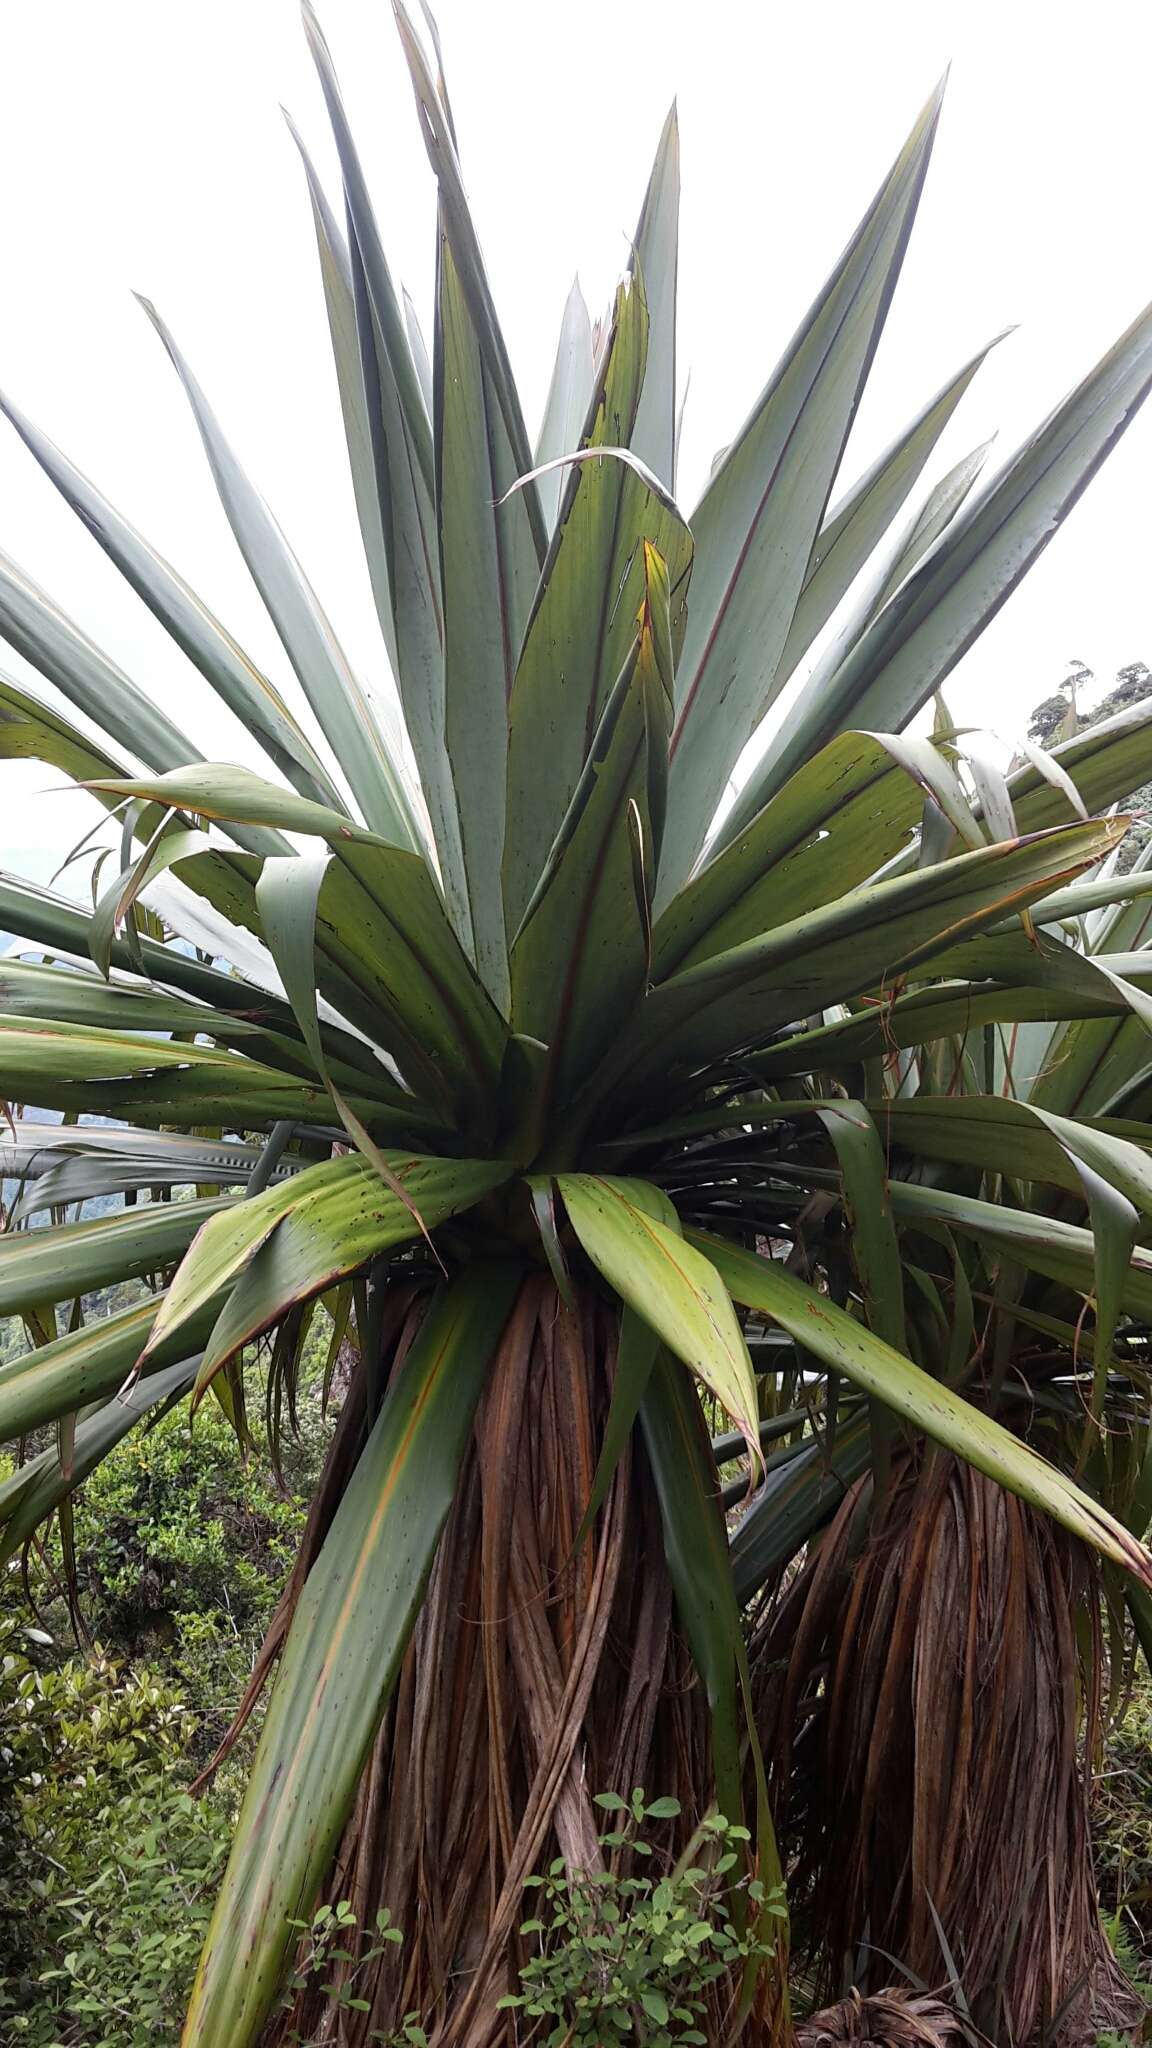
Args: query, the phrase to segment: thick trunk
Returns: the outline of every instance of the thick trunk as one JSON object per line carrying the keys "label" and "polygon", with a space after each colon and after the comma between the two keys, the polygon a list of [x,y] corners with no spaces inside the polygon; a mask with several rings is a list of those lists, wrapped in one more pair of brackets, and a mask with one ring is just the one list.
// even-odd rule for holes
{"label": "thick trunk", "polygon": [[[560,1854],[573,1870],[599,1867],[597,1792],[643,1787],[681,1800],[681,1821],[664,1825],[673,1852],[712,1801],[707,1708],[674,1621],[657,1504],[638,1443],[625,1454],[590,1534],[579,1543],[615,1370],[615,1316],[596,1298],[566,1308],[549,1279],[526,1281],[477,1418],[472,1447],[400,1678],[374,1747],[324,1895],[350,1901],[362,1929],[385,1907],[406,1937],[355,1983],[371,2010],[336,2017],[330,2000],[311,1990],[270,2024],[268,2044],[318,2038],[360,2048],[414,2011],[438,2048],[484,2048],[508,2036],[497,2002],[513,1983],[523,1954],[524,1879]],[[409,1301],[391,1318],[389,1370],[409,1344],[420,1308]],[[332,1453],[346,1478],[347,1440]]]}
{"label": "thick trunk", "polygon": [[893,1962],[924,1983],[944,1984],[955,1968],[966,2003],[991,2040],[1090,2043],[1098,2029],[1129,2022],[1136,2008],[1099,1925],[1089,1841],[1090,1750],[1096,1722],[1097,1591],[1087,1555],[1055,1525],[961,1462],[938,1456],[904,1462],[871,1529],[863,1515],[865,1482],[852,1491],[809,1564],[762,1623],[754,1662],[763,1679],[758,1702],[784,1848],[797,1858],[795,1886],[802,1941],[814,1958],[825,1995],[836,1996],[847,1981],[867,1990],[891,1980]]}

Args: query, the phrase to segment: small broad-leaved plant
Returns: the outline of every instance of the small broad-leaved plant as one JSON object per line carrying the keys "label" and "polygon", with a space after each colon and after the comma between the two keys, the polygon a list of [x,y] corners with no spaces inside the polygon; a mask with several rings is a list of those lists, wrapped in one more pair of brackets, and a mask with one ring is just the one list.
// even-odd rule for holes
{"label": "small broad-leaved plant", "polygon": [[[371,1975],[373,1967],[389,1946],[402,1943],[403,1931],[392,1924],[388,1908],[377,1913],[371,1939],[356,1954],[354,1945],[361,1931],[350,1901],[321,1905],[310,1921],[292,1920],[289,1924],[302,1936],[296,1964],[284,1994],[283,2005],[291,2010],[301,1993],[314,1987],[318,1979],[325,1999],[340,2012],[369,2012],[370,2001],[357,1993],[357,1985]],[[414,2012],[405,2015],[398,2028],[387,2034],[374,2029],[369,2038],[379,2048],[428,2048],[427,2036]],[[296,2048],[313,2048],[297,2031],[289,2036]]]}
{"label": "small broad-leaved plant", "polygon": [[647,1823],[674,1819],[681,1809],[673,1797],[646,1802],[642,1788],[627,1801],[617,1793],[598,1794],[597,1805],[615,1818],[613,1826],[598,1838],[607,1863],[603,1870],[570,1876],[561,1857],[527,1883],[539,1893],[537,1913],[521,1924],[520,1934],[536,1940],[537,1953],[521,1968],[518,1991],[505,1996],[500,2004],[539,2024],[530,2035],[554,2048],[613,2048],[641,2041],[651,2048],[707,2043],[702,2026],[708,1987],[720,1977],[732,1978],[746,1961],[771,1952],[764,1928],[786,1912],[781,1888],[769,1890],[756,1879],[733,1881],[749,1831],[714,1813],[705,1818],[680,1861],[660,1874],[622,1875],[622,1857],[651,1859],[654,1845],[639,1832]]}

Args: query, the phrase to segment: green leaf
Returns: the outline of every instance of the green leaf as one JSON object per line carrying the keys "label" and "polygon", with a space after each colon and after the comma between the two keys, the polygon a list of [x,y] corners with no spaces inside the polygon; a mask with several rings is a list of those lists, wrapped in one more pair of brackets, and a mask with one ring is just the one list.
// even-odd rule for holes
{"label": "green leaf", "polygon": [[0,1485],[0,1566],[16,1555],[39,1525],[68,1499],[150,1408],[180,1397],[195,1378],[196,1358],[186,1358],[132,1384],[76,1425],[69,1470],[64,1471],[58,1447],[47,1448]]}
{"label": "green leaf", "polygon": [[[696,1393],[663,1350],[658,1356],[641,1404],[640,1420],[661,1514],[665,1554],[679,1614],[709,1704],[715,1805],[730,1823],[740,1824],[744,1811],[742,1732],[756,1787],[756,1875],[766,1887],[784,1887],[751,1694],[747,1656],[707,1430]],[[788,1917],[784,1910],[771,1927],[780,1984],[787,1984]]]}
{"label": "green leaf", "polygon": [[[698,557],[689,619],[679,671],[670,796],[678,827],[661,878],[661,908],[690,873],[737,757],[777,693],[780,665],[841,455],[892,297],[931,151],[942,96],[938,90],[921,115],[903,151],[736,440],[729,446],[691,521]],[[889,720],[857,721],[883,727]]]}
{"label": "green leaf", "polygon": [[[409,1200],[402,1201],[363,1158],[346,1157],[325,1161],[231,1209],[218,1221],[231,1227],[203,1230],[174,1276],[144,1355],[149,1356],[254,1260],[237,1300],[226,1311],[228,1332],[243,1327],[236,1344],[270,1325],[294,1303],[307,1299],[387,1249],[420,1234],[414,1207],[429,1229],[474,1203],[509,1179],[512,1169],[502,1162],[423,1158],[397,1153],[385,1155],[392,1173],[401,1181]],[[268,1246],[268,1258],[256,1262],[253,1255]],[[223,1332],[212,1339],[218,1353]]]}
{"label": "green leaf", "polygon": [[[289,1118],[305,1122],[324,1117],[329,1100],[323,1087],[219,1048],[62,1023],[48,1024],[0,1014],[0,1069],[12,1097],[44,1107],[114,1115],[126,1113],[184,1127],[227,1121],[251,1128],[269,1120]],[[397,1124],[377,1099],[357,1096],[353,1104],[367,1119]],[[411,1125],[411,1118],[401,1115],[399,1121]]]}
{"label": "green leaf", "polygon": [[166,716],[11,559],[0,554],[0,632],[12,647],[58,688],[73,706],[133,756],[154,770],[162,770],[202,758],[198,749]]}
{"label": "green leaf", "polygon": [[[420,832],[370,702],[353,673],[316,596],[274,518],[238,464],[201,389],[163,321],[149,301],[140,300],[165,347],[189,399],[222,504],[245,562],[266,606],[321,729],[341,765],[367,824],[387,841],[416,850],[422,847]],[[179,759],[200,758],[186,747]],[[176,766],[171,757],[162,766]]]}
{"label": "green leaf", "polygon": [[[161,1297],[152,1296],[128,1309],[84,1324],[47,1344],[0,1365],[0,1442],[27,1435],[64,1415],[101,1403],[119,1392],[134,1373],[153,1325]],[[220,1303],[210,1301],[177,1341],[182,1353],[198,1350],[209,1334]],[[161,1347],[151,1362],[157,1372],[173,1363],[173,1347]]]}
{"label": "green leaf", "polygon": [[[675,506],[657,483],[622,459],[607,455],[575,465],[561,499],[560,513],[521,653],[509,708],[507,831],[503,870],[506,918],[510,934],[519,928],[579,784],[599,721],[628,657],[644,595],[646,542],[667,565],[674,649],[680,647],[693,542]],[[635,420],[646,362],[648,318],[641,282],[635,278],[618,289],[613,328],[603,354],[582,448],[626,449]]]}
{"label": "green leaf", "polygon": [[507,782],[508,702],[539,574],[539,563],[523,491],[512,491],[519,472],[448,237],[442,232],[439,245],[434,407],[440,557],[444,615],[444,709],[445,735],[458,807],[474,958],[482,978],[498,1006],[508,1003],[508,963],[501,876],[504,835],[503,801]]}
{"label": "green leaf", "polygon": [[902,1259],[888,1194],[888,1175],[885,1153],[876,1124],[865,1104],[848,1100],[817,1108],[817,1114],[834,1147],[843,1184],[845,1213],[868,1326],[896,1351],[906,1350]]}
{"label": "green leaf", "polygon": [[553,1104],[568,1101],[607,1048],[646,984],[650,955],[649,910],[662,832],[672,685],[669,591],[665,563],[646,545],[644,560],[645,589],[633,649],[598,725],[585,768],[512,951],[512,1023],[515,1031],[547,1046],[535,1087],[532,1134],[538,1138]]}
{"label": "green leaf", "polygon": [[663,1351],[656,1358],[640,1408],[641,1425],[660,1510],[666,1556],[679,1616],[709,1704],[716,1803],[726,1817],[739,1823],[744,1811],[741,1777],[738,1667],[743,1645],[727,1543],[705,1425],[696,1392]]}
{"label": "green leaf", "polygon": [[779,788],[798,765],[840,731],[859,726],[900,731],[931,696],[1031,566],[1141,405],[1152,383],[1152,308],[1142,314],[1083,382],[1024,445],[980,498],[954,521],[947,534],[870,625],[833,674],[816,677],[804,688],[783,729],[768,747],[761,783],[764,796]]}
{"label": "green leaf", "polygon": [[[210,966],[190,954],[145,937],[139,942],[148,975],[162,988],[178,988],[216,1007],[225,1017],[239,1010],[256,1021],[275,1022],[291,1031],[295,1028],[290,1007],[245,977]],[[71,901],[19,878],[0,875],[0,918],[5,929],[53,953],[66,953],[82,957],[89,953],[91,915]],[[112,948],[112,965],[138,971],[122,941]]]}
{"label": "green leaf", "polygon": [[351,246],[345,244],[304,146],[297,136],[310,194],[357,507],[374,598],[426,801],[449,911],[463,944],[470,942],[459,825],[444,734],[443,623],[433,491],[434,475],[429,413],[405,336],[405,329],[326,44],[309,7],[303,16],[336,139],[351,227]]}
{"label": "green leaf", "polygon": [[588,1257],[619,1295],[704,1383],[746,1438],[754,1470],[760,1462],[756,1384],[745,1341],[728,1295],[706,1258],[701,1258],[651,1206],[654,1191],[637,1182],[583,1174],[561,1174],[556,1178],[574,1231]]}
{"label": "green leaf", "polygon": [[24,1307],[76,1297],[121,1280],[152,1273],[182,1256],[206,1220],[235,1205],[228,1196],[175,1203],[150,1203],[83,1222],[0,1234],[0,1317],[14,1314]]}
{"label": "green leaf", "polygon": [[[988,440],[955,465],[932,490],[909,522],[871,568],[837,635],[814,667],[807,689],[816,697],[870,623],[945,530],[976,483],[992,444]],[[724,838],[758,811],[775,790],[785,793],[794,777],[780,786],[769,756],[754,767],[733,809],[733,817],[725,821]],[[993,839],[1015,836],[1014,831],[990,833]]]}
{"label": "green leaf", "polygon": [[1080,1166],[1084,1164],[1123,1194],[1144,1215],[1152,1218],[1152,1161],[1139,1146],[1122,1137],[1048,1112],[1035,1103],[983,1095],[972,1097],[923,1096],[872,1103],[873,1114],[881,1118],[889,1145],[907,1148],[919,1155],[974,1165],[991,1174],[1005,1173],[1017,1179],[1046,1181],[1077,1193],[1082,1186]]}
{"label": "green leaf", "polygon": [[611,1399],[589,1497],[573,1548],[578,1553],[605,1498],[621,1458],[626,1448],[655,1363],[660,1341],[652,1326],[626,1305],[621,1310]]}
{"label": "green leaf", "polygon": [[804,1438],[792,1458],[772,1466],[730,1538],[733,1579],[738,1601],[743,1607],[788,1564],[829,1520],[850,1486],[868,1470],[871,1452],[870,1412],[861,1406],[859,1412],[839,1421],[833,1445],[828,1443],[825,1432]]}
{"label": "green leaf", "polygon": [[693,1231],[689,1239],[708,1255],[737,1300],[778,1322],[805,1347],[928,1436],[1057,1521],[1152,1589],[1152,1558],[1120,1522],[1018,1438],[901,1355],[776,1262],[730,1246],[710,1235]]}
{"label": "green leaf", "polygon": [[[594,373],[591,322],[578,279],[574,282],[565,305],[556,357],[535,452],[536,467],[549,464],[579,446],[593,391]],[[554,531],[560,504],[564,479],[562,471],[554,469],[538,479],[538,492],[549,535]]]}
{"label": "green leaf", "polygon": [[677,369],[676,320],[680,186],[680,154],[677,110],[674,103],[665,121],[633,244],[631,270],[642,279],[649,317],[647,356],[641,393],[629,445],[653,473],[672,491],[675,486]]}
{"label": "green leaf", "polygon": [[[47,1207],[62,1207],[104,1195],[136,1189],[196,1185],[202,1194],[211,1185],[244,1187],[261,1157],[261,1148],[220,1140],[139,1129],[47,1123],[33,1117],[8,1119],[0,1129],[0,1176],[20,1180],[20,1193],[8,1211],[10,1224]],[[81,989],[94,987],[91,977],[70,977],[58,970],[29,970],[35,979],[78,979]],[[276,1178],[283,1179],[302,1162],[289,1158],[275,1167]],[[0,993],[8,973],[0,977]]]}
{"label": "green leaf", "polygon": [[972,356],[832,508],[816,538],[780,665],[780,677],[790,677],[832,616],[916,484],[932,452],[989,352],[1004,336],[998,336]]}
{"label": "green leaf", "polygon": [[[502,335],[465,192],[442,76],[435,80],[402,0],[394,0],[394,12],[416,99],[422,134],[438,185],[441,222],[469,308],[487,382],[495,400],[517,475],[526,475],[531,465],[530,448],[506,346]],[[548,541],[535,484],[529,484],[524,499],[538,560],[542,562]]]}
{"label": "green leaf", "polygon": [[476,1263],[435,1297],[416,1342],[389,1387],[381,1412],[297,1603],[185,2022],[185,2048],[251,2048],[271,2009],[293,1938],[290,1920],[309,1907],[351,1807],[360,1775],[398,1672],[452,1499],[479,1396],[519,1283],[519,1268]]}
{"label": "green leaf", "polygon": [[[1138,703],[1053,748],[1048,758],[1071,777],[1088,812],[1097,813],[1128,797],[1146,776],[1152,722],[1152,701]],[[1009,787],[1021,829],[1033,830],[1064,821],[1068,810],[1063,798],[1031,762],[1011,776]]]}
{"label": "green leaf", "polygon": [[920,820],[926,792],[981,844],[978,828],[967,818],[964,794],[953,770],[928,740],[905,740],[888,735],[854,733],[841,736],[806,765],[736,834],[722,834],[723,847],[667,906],[654,931],[653,974],[658,980],[819,908],[870,879],[903,846]]}
{"label": "green leaf", "polygon": [[144,785],[116,783],[120,794],[146,794],[210,817],[238,815],[327,839],[336,857],[326,873],[321,893],[318,945],[341,979],[321,989],[343,1008],[348,1007],[342,984],[350,983],[363,999],[353,1019],[389,1050],[413,1087],[422,1088],[431,1102],[458,1097],[481,1119],[487,1116],[507,1034],[505,1025],[457,940],[423,857],[385,842],[321,806],[310,804],[231,764],[209,764]]}
{"label": "green leaf", "polygon": [[1059,879],[1069,878],[1116,844],[1124,828],[1108,821],[1065,827],[1004,846],[988,847],[837,899],[827,906],[674,975],[651,990],[638,1017],[605,1067],[597,1088],[625,1084],[630,1103],[652,1087],[666,1087],[669,1065],[701,1065],[764,1043],[783,1025],[891,979],[940,950],[945,942],[1030,902]]}
{"label": "green leaf", "polygon": [[[51,481],[138,595],[221,698],[262,745],[270,760],[301,794],[342,809],[336,788],[307,738],[277,692],[176,571],[151,546],[9,399],[0,394],[0,407]],[[183,764],[199,755],[174,733],[178,757],[149,758],[150,766],[161,767]],[[128,740],[134,751],[140,753],[139,742]]]}

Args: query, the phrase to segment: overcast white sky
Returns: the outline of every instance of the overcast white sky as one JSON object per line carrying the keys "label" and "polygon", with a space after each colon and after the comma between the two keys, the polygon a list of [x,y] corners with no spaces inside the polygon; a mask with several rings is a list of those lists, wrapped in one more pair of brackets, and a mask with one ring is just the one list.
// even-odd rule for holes
{"label": "overcast white sky", "polygon": [[[561,308],[574,270],[596,310],[621,271],[666,104],[678,92],[683,146],[681,364],[691,375],[679,496],[690,508],[712,455],[740,422],[949,58],[953,75],[925,201],[848,463],[854,473],[976,346],[1012,320],[1021,325],[984,368],[939,459],[940,470],[997,427],[1004,456],[1094,361],[1152,293],[1149,67],[1152,11],[1140,0],[1099,0],[1091,9],[1006,0],[827,0],[803,8],[741,0],[441,0],[438,8],[468,182],[532,431],[544,396]],[[359,555],[306,193],[278,103],[289,106],[331,177],[325,119],[292,0],[0,0],[7,87],[1,128],[6,286],[0,383],[177,565],[290,695],[290,671],[233,548],[177,381],[130,288],[154,297],[314,581],[362,675],[383,689],[387,669]],[[1150,404],[1024,585],[953,678],[948,697],[958,714],[1011,735],[1075,656],[1106,678],[1123,662],[1152,656]],[[215,756],[242,758],[251,749],[4,427],[0,431],[0,542]],[[387,0],[318,0],[394,264],[428,320],[432,275],[433,191]],[[41,767],[0,762],[0,864],[45,878],[84,813]]]}

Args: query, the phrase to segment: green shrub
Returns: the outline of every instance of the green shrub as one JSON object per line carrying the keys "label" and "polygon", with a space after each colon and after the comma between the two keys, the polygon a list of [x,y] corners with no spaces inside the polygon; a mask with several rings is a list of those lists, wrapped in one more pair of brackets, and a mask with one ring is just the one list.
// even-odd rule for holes
{"label": "green shrub", "polygon": [[1145,1988],[1152,1980],[1152,1680],[1141,1658],[1127,1709],[1108,1734],[1095,1786],[1093,1810],[1093,1844],[1101,1901],[1110,1940],[1124,1969]]}
{"label": "green shrub", "polygon": [[152,1671],[127,1669],[100,1650],[51,1663],[43,1634],[0,1615],[0,2036],[23,2048],[152,2048],[178,2037],[181,2015],[228,1845],[232,1817],[220,1794],[199,1803],[187,1795],[187,1754],[195,1723],[180,1693]]}
{"label": "green shrub", "polygon": [[540,2025],[539,2039],[550,2048],[626,2048],[639,2038],[654,2048],[704,2043],[708,1988],[750,1957],[770,1954],[773,1939],[763,1940],[763,1923],[785,1913],[782,1893],[767,1894],[756,1880],[743,1887],[744,1927],[733,1911],[730,1885],[749,1831],[713,1814],[704,1821],[681,1861],[658,1875],[624,1876],[614,1865],[621,1851],[630,1858],[651,1859],[654,1848],[641,1832],[646,1822],[672,1819],[681,1811],[675,1798],[646,1803],[641,1789],[627,1802],[616,1793],[598,1795],[597,1804],[620,1819],[598,1839],[608,1859],[602,1872],[570,1876],[561,1857],[545,1874],[526,1881],[538,1894],[538,1910],[519,1929],[539,1950],[521,1969],[519,1990],[500,2002]]}

